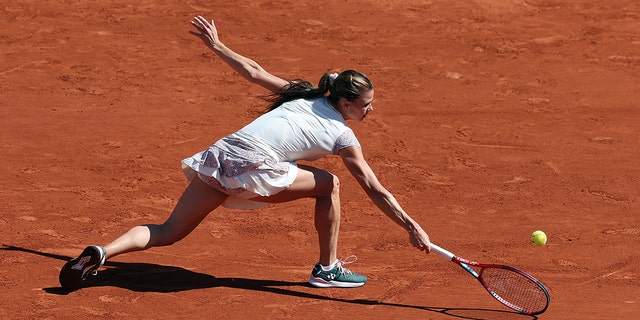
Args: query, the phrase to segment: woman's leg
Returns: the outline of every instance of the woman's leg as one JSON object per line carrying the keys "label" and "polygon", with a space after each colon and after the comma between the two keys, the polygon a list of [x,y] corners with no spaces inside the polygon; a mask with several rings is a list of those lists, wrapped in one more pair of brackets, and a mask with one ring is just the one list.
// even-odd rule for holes
{"label": "woman's leg", "polygon": [[290,187],[272,196],[253,198],[253,200],[270,203],[275,203],[291,201],[296,199],[312,197],[316,199],[314,220],[319,242],[320,251],[319,262],[324,265],[329,265],[333,263],[337,260],[337,250],[340,219],[339,181],[336,176],[325,170],[315,168],[309,166],[299,165],[298,175]]}
{"label": "woman's leg", "polygon": [[355,273],[343,267],[345,263],[337,260],[337,247],[340,222],[340,207],[339,190],[340,184],[338,178],[327,171],[307,166],[299,166],[299,172],[293,184],[285,190],[275,195],[268,197],[262,197],[254,200],[269,202],[282,202],[307,197],[316,198],[315,213],[315,225],[318,235],[320,250],[319,264],[316,264],[311,272],[311,276],[308,281],[314,287],[358,287],[364,285],[367,281],[366,276]]}
{"label": "woman's leg", "polygon": [[164,246],[172,244],[182,239],[186,236],[212,211],[225,201],[228,196],[203,182],[200,178],[195,177],[182,195],[168,219],[162,224],[151,224],[136,226],[124,234],[105,246],[107,259],[123,253],[144,250],[156,246]]}

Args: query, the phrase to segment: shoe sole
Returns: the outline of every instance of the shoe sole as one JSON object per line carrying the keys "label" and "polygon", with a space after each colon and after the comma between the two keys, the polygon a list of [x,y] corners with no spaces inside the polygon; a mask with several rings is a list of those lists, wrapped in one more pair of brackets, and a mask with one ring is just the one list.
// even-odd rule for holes
{"label": "shoe sole", "polygon": [[308,283],[315,287],[324,288],[352,288],[359,287],[363,286],[366,282],[349,282],[331,281],[327,281],[321,278],[313,277],[311,277],[308,281]]}
{"label": "shoe sole", "polygon": [[59,281],[62,288],[68,290],[74,290],[80,287],[80,284],[87,274],[98,269],[100,261],[99,261],[101,254],[98,248],[92,246],[84,249],[84,251],[77,257],[67,262],[62,268],[59,275]]}

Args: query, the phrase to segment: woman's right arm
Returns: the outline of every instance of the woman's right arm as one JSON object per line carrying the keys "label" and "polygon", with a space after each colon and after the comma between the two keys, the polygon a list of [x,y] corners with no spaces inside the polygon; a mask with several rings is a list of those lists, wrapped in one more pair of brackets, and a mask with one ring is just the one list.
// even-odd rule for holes
{"label": "woman's right arm", "polygon": [[375,174],[365,160],[360,147],[348,147],[341,150],[339,153],[347,168],[358,182],[377,207],[393,221],[404,229],[409,233],[411,244],[415,247],[428,253],[430,250],[430,242],[429,237],[419,224],[408,215],[402,208],[391,193],[381,185]]}
{"label": "woman's right arm", "polygon": [[241,75],[248,80],[261,86],[273,92],[277,92],[290,82],[271,74],[265,70],[256,62],[235,52],[227,47],[219,40],[218,33],[213,20],[209,22],[201,16],[196,16],[191,23],[200,33],[190,32],[202,40],[207,46]]}

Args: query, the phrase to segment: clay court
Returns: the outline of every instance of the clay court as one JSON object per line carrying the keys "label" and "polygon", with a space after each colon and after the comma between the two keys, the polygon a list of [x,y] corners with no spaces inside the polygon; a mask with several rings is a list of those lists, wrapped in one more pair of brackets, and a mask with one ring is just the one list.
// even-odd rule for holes
{"label": "clay court", "polygon": [[[176,245],[115,257],[79,290],[69,293],[59,289],[58,274],[62,265],[89,244],[105,244],[137,224],[163,222],[187,185],[179,162],[243,126],[265,110],[264,90],[240,77],[191,34],[190,19],[199,14],[216,21],[223,43],[281,77],[317,81],[324,72],[356,69],[367,74],[376,85],[375,111],[365,121],[350,123],[379,179],[438,245],[469,259],[517,266],[543,281],[550,291],[551,305],[538,319],[636,319],[640,311],[640,144],[638,94],[640,79],[640,6],[636,0],[490,0],[220,1],[109,0],[103,1],[8,1],[0,6],[0,162],[0,229],[0,319],[536,319],[516,313],[497,302],[465,271],[434,254],[426,255],[408,244],[406,234],[373,205],[336,155],[312,163],[330,170],[341,178],[342,212],[339,257],[358,256],[349,268],[370,277],[366,286],[354,289],[318,289],[305,285],[319,252],[313,222],[313,201],[305,199],[252,211],[219,208],[188,237]],[[528,236],[539,228],[550,237],[546,247],[532,246]]]}

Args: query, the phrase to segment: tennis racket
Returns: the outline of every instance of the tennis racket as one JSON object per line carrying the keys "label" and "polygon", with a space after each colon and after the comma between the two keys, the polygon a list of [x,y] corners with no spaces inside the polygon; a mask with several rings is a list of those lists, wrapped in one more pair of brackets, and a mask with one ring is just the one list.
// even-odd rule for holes
{"label": "tennis racket", "polygon": [[[524,314],[535,315],[545,312],[550,302],[550,296],[545,286],[539,281],[532,276],[516,268],[510,266],[495,264],[485,264],[469,260],[459,257],[448,251],[432,243],[430,245],[432,251],[441,255],[451,261],[459,265],[478,280],[491,295],[500,302],[510,308],[516,311]],[[471,267],[478,269],[477,271]]]}

